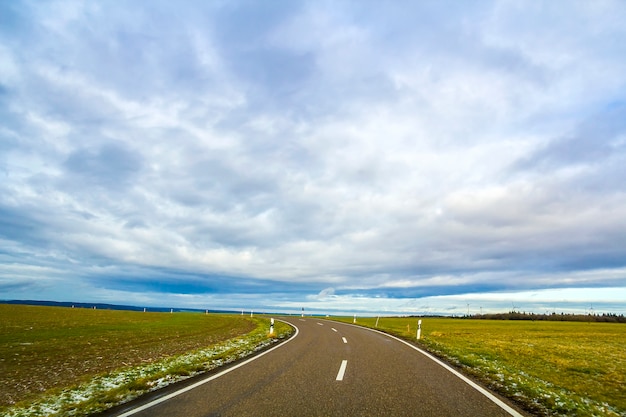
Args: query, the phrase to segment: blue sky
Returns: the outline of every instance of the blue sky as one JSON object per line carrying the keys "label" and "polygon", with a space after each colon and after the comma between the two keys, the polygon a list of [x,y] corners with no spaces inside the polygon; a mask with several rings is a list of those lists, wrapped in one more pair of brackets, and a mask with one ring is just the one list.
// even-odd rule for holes
{"label": "blue sky", "polygon": [[110,1],[16,1],[0,3],[0,298],[122,303],[149,306],[299,311],[402,314],[411,313],[459,314],[507,310],[626,313],[626,2],[622,1],[391,2],[355,1]]}

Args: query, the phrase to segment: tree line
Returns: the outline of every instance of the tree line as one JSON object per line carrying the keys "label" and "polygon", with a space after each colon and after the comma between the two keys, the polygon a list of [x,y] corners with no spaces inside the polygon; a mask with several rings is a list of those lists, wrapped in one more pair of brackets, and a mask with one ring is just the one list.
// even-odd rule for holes
{"label": "tree line", "polygon": [[618,315],[614,313],[590,314],[586,314],[558,313],[554,312],[546,314],[541,314],[513,311],[506,313],[484,314],[470,315],[464,316],[464,318],[498,320],[505,320],[560,321],[593,322],[626,323],[626,317],[622,314]]}

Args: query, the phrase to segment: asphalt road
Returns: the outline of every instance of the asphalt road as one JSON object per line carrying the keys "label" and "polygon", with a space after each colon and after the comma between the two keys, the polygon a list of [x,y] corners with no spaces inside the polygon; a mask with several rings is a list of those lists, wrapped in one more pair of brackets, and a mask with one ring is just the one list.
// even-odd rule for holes
{"label": "asphalt road", "polygon": [[165,396],[145,400],[143,404],[136,404],[148,408],[119,411],[118,416],[154,417],[165,416],[205,417],[214,416],[464,416],[472,417],[521,416],[511,409],[506,410],[479,391],[432,359],[390,336],[346,324],[311,318],[290,317],[285,320],[298,328],[296,336],[262,356],[208,381],[196,383],[193,389]]}

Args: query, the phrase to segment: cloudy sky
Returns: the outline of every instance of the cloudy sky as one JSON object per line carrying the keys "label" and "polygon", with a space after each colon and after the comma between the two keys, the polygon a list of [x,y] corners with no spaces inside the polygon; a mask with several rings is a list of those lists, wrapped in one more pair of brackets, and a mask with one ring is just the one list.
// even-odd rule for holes
{"label": "cloudy sky", "polygon": [[622,1],[294,1],[115,1],[101,2],[67,1],[0,1],[0,298],[121,303],[150,306],[332,312],[457,314],[508,310],[626,313],[626,3]]}

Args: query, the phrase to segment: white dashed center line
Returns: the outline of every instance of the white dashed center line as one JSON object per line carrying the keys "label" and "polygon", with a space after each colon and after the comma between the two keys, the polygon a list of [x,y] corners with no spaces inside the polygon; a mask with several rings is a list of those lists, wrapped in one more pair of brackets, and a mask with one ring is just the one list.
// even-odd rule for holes
{"label": "white dashed center line", "polygon": [[347,360],[343,360],[340,367],[339,371],[336,378],[337,381],[341,381],[343,380],[347,365]]}
{"label": "white dashed center line", "polygon": [[330,328],[332,329],[332,331],[336,332],[338,331],[334,328]]}
{"label": "white dashed center line", "polygon": [[344,337],[342,337],[343,343],[346,344],[347,344],[347,339]]}

